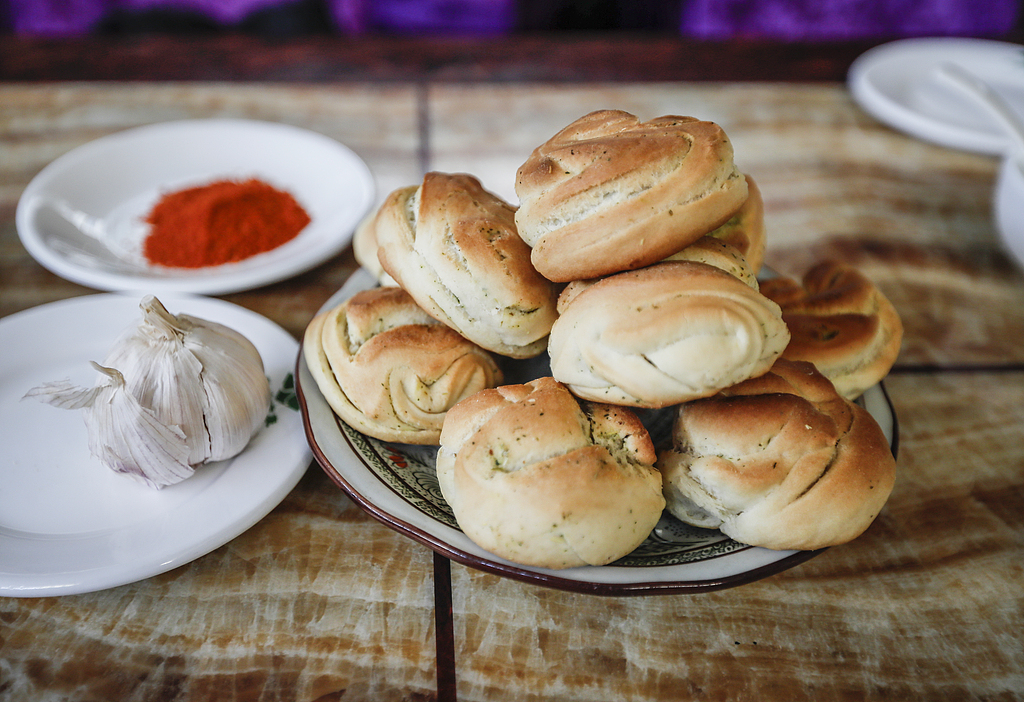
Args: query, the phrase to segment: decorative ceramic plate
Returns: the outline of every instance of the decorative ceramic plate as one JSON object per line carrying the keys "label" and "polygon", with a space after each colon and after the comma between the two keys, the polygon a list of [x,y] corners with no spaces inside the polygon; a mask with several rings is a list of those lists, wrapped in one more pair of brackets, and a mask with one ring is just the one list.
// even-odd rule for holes
{"label": "decorative ceramic plate", "polygon": [[[317,460],[329,477],[366,511],[385,524],[459,563],[508,577],[560,589],[610,595],[693,592],[730,587],[760,579],[806,561],[820,552],[776,551],[739,544],[718,531],[693,528],[665,513],[649,538],[632,553],[609,565],[556,570],[528,567],[509,562],[482,549],[463,535],[440,491],[434,469],[436,448],[383,442],[357,432],[337,418],[318,389],[300,353],[297,384],[307,437]],[[895,452],[897,431],[892,408],[882,386],[874,386],[860,400],[880,423]],[[332,308],[358,291],[376,285],[371,275],[361,268],[322,309]],[[641,414],[656,443],[671,427],[671,409],[656,413]],[[507,367],[506,382],[524,382],[543,373],[535,361]]]}
{"label": "decorative ceramic plate", "polygon": [[[349,148],[323,135],[284,124],[232,119],[210,119],[160,123],[116,133],[81,146],[50,163],[30,182],[20,199],[16,213],[17,230],[25,247],[40,264],[65,279],[102,290],[221,294],[254,288],[288,278],[313,267],[342,250],[350,241],[355,228],[372,204],[375,186],[367,165]],[[151,265],[140,252],[149,230],[144,219],[163,194],[219,180],[257,178],[293,195],[312,220],[295,238],[272,250],[235,263],[197,269],[179,269]]]}
{"label": "decorative ceramic plate", "polygon": [[5,437],[0,472],[0,596],[31,597],[72,594],[105,589],[150,577],[190,562],[241,534],[272,510],[296,484],[311,462],[292,381],[298,344],[285,330],[258,314],[217,299],[169,294],[159,297],[172,313],[183,312],[227,325],[249,338],[260,352],[275,397],[265,426],[236,458],[202,466],[185,481],[157,490],[111,470],[90,455],[82,412],[57,408],[23,396],[40,383],[68,378],[77,384],[92,386],[97,376],[88,361],[102,361],[118,333],[140,320],[139,295],[101,294],[63,300],[0,319],[0,429]]}
{"label": "decorative ceramic plate", "polygon": [[868,112],[887,125],[922,139],[952,148],[994,155],[1002,154],[1010,143],[998,122],[971,99],[938,77],[937,70],[942,63],[955,63],[985,81],[1024,118],[1024,46],[996,41],[944,37],[905,39],[878,46],[866,52],[855,60],[848,73],[848,85],[854,99]]}

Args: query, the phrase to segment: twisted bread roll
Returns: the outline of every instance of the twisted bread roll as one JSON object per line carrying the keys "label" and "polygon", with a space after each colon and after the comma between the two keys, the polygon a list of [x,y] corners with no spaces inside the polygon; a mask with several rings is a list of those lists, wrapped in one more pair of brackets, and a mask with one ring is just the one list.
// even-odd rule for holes
{"label": "twisted bread roll", "polygon": [[341,419],[359,431],[382,440],[414,444],[437,444],[446,411],[461,399],[501,382],[502,374],[491,355],[425,313],[403,289],[392,287],[362,291],[343,303],[316,316],[306,328],[303,345],[304,358],[321,392]]}
{"label": "twisted bread roll", "polygon": [[664,508],[660,476],[653,466],[656,455],[648,433],[635,414],[624,408],[578,401],[562,385],[547,377],[522,385],[511,385],[481,392],[451,408],[445,421],[436,463],[441,491],[451,506],[461,529],[479,546],[503,558],[525,565],[552,568],[607,564],[631,552],[649,536]]}
{"label": "twisted bread roll", "polygon": [[844,397],[854,399],[886,376],[897,358],[902,341],[903,327],[896,309],[874,284],[854,268],[830,260],[814,266],[805,274],[802,284],[788,278],[777,278],[764,281],[761,286],[762,293],[779,304],[792,338],[783,354],[784,358],[811,362],[832,382]]}
{"label": "twisted bread roll", "polygon": [[762,196],[759,188],[751,176],[746,175],[748,197],[735,215],[722,225],[710,232],[709,236],[719,239],[729,244],[742,254],[755,276],[763,266],[767,245],[767,237],[764,221],[764,205]]}
{"label": "twisted bread roll", "polygon": [[378,257],[385,272],[406,289],[425,311],[480,346],[503,355],[519,358],[536,356],[542,352],[555,315],[557,292],[552,284],[540,276],[530,263],[530,250],[515,231],[514,208],[482,188],[478,180],[470,175],[428,173],[419,187],[402,188],[392,193],[382,206],[375,222]]}
{"label": "twisted bread roll", "polygon": [[357,262],[371,274],[381,285],[392,286],[396,285],[395,281],[383,270],[378,257],[378,245],[376,239],[376,219],[380,209],[370,212],[359,224],[355,230],[352,243],[354,256]]}
{"label": "twisted bread roll", "polygon": [[563,294],[573,297],[560,306],[561,315],[554,324],[549,341],[552,375],[581,397],[592,400],[641,407],[662,407],[714,394],[718,390],[767,371],[790,339],[777,305],[735,277],[707,264],[685,261],[671,261],[601,279],[581,290],[570,285]]}
{"label": "twisted bread roll", "polygon": [[663,476],[668,510],[682,521],[699,527],[717,528],[738,542],[775,549],[811,550],[846,542],[860,535],[877,516],[893,488],[896,463],[882,430],[866,410],[840,396],[829,381],[808,363],[779,360],[768,374],[741,383],[716,396],[680,406],[673,432],[674,447],[661,453],[657,464]]}
{"label": "twisted bread roll", "polygon": [[569,125],[536,149],[518,170],[515,188],[521,203],[515,217],[520,236],[532,247],[532,261],[537,270],[550,280],[561,282],[598,277],[646,266],[668,257],[729,220],[748,197],[746,178],[734,167],[732,145],[719,125],[689,117],[665,116],[642,123],[633,115],[622,111],[606,110],[590,113]]}

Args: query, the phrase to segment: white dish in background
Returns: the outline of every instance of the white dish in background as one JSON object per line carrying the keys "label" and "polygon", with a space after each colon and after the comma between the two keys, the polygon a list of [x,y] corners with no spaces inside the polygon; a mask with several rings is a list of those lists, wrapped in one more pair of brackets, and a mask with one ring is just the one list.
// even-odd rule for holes
{"label": "white dish in background", "polygon": [[[374,183],[367,165],[349,148],[323,135],[285,124],[233,119],[175,121],[144,126],[103,137],[75,149],[50,163],[30,182],[19,201],[16,214],[17,229],[24,246],[39,263],[60,277],[101,290],[225,294],[280,281],[316,266],[344,248],[374,199]],[[234,263],[199,269],[175,269],[150,265],[139,252],[149,228],[142,221],[163,194],[217,180],[257,178],[292,194],[313,220],[296,238],[271,251]],[[63,206],[84,214],[104,228],[118,254],[78,230],[57,211]]]}
{"label": "white dish in background", "polygon": [[[90,592],[137,581],[179,567],[227,543],[268,514],[294,487],[312,460],[303,434],[301,417],[291,397],[275,397],[271,413],[272,420],[236,458],[199,467],[192,477],[158,491],[111,470],[90,455],[82,412],[56,408],[23,395],[43,382],[67,379],[91,387],[97,376],[88,361],[101,361],[118,334],[141,318],[136,294],[97,294],[47,304],[0,319],[0,423],[4,447],[0,471],[0,596],[32,597]],[[249,338],[260,351],[274,395],[291,392],[298,344],[286,331],[260,315],[219,299],[167,294],[159,297],[172,313],[182,312],[225,324]]]}
{"label": "white dish in background", "polygon": [[[559,589],[605,595],[648,594],[698,592],[741,585],[785,570],[816,556],[820,551],[776,551],[739,544],[719,532],[688,527],[666,513],[649,538],[633,553],[608,566],[550,570],[519,565],[500,558],[477,546],[459,529],[437,483],[434,467],[436,448],[383,442],[365,436],[348,427],[335,415],[318,388],[301,356],[296,380],[306,433],[318,463],[333,481],[367,512],[383,523],[456,562],[511,578]],[[895,453],[898,433],[893,409],[881,385],[876,385],[867,391],[861,401],[880,424]],[[375,286],[377,281],[364,269],[358,270],[322,308],[328,310],[360,290]],[[506,382],[524,382],[537,375],[534,361],[514,365],[516,372]],[[665,414],[644,421],[666,428]]]}
{"label": "white dish in background", "polygon": [[941,37],[905,39],[878,46],[866,52],[854,61],[848,73],[848,86],[854,99],[866,111],[887,125],[927,141],[951,148],[992,155],[1002,154],[1009,143],[1001,125],[982,107],[937,75],[938,67],[946,63],[957,64],[985,81],[1019,114],[1024,115],[1024,46],[999,41]]}
{"label": "white dish in background", "polygon": [[994,199],[994,219],[1004,247],[1015,259],[1020,266],[1024,268],[1024,156],[1007,156],[1002,162],[997,178]]}

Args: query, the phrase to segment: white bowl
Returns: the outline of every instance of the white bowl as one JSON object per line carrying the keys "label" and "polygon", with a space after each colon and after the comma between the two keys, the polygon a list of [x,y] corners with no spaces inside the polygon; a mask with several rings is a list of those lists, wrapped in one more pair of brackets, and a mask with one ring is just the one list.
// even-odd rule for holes
{"label": "white bowl", "polygon": [[1024,267],[1024,156],[1010,154],[1003,159],[997,179],[994,198],[994,218],[1005,248],[1014,256],[1020,265]]}

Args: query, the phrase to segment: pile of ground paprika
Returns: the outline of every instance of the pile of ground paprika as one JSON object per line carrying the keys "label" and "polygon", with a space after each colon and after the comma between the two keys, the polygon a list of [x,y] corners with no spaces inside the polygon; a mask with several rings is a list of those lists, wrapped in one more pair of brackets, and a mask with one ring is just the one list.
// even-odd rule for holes
{"label": "pile of ground paprika", "polygon": [[311,221],[308,214],[292,195],[256,178],[245,180],[223,180],[164,194],[145,218],[151,229],[143,244],[143,254],[151,264],[180,268],[201,268],[239,261],[276,248],[295,237]]}

